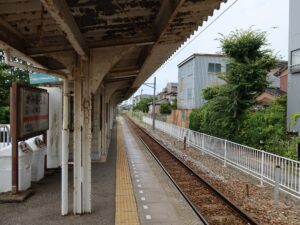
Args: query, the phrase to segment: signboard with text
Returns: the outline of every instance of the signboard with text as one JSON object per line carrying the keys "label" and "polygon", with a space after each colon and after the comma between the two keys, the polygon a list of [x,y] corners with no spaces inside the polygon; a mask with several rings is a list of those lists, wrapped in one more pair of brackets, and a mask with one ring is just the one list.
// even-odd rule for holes
{"label": "signboard with text", "polygon": [[49,97],[48,92],[42,89],[21,87],[20,90],[20,95],[21,99],[20,104],[21,104],[20,109],[20,130],[19,137],[24,137],[29,135],[33,133],[42,132],[49,128]]}
{"label": "signboard with text", "polygon": [[46,134],[45,134],[49,127],[49,95],[47,90],[34,87],[17,83],[13,83],[10,92],[10,123],[12,143],[12,193],[17,195],[18,191],[19,175],[18,146],[18,142],[39,135],[43,134],[45,139]]}

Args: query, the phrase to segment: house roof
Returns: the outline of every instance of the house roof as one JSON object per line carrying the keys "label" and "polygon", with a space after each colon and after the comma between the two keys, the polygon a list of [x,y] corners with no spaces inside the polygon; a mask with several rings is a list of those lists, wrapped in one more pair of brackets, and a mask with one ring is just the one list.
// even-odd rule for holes
{"label": "house roof", "polygon": [[225,58],[225,55],[221,54],[217,54],[201,53],[195,53],[193,54],[183,61],[176,66],[179,67],[180,67],[185,64],[189,61],[196,57],[196,56],[201,57],[218,57]]}
{"label": "house roof", "polygon": [[[162,100],[157,100],[155,101],[155,105],[161,105],[163,103],[167,103],[169,102],[165,99],[160,99]],[[151,102],[149,103],[148,104],[148,105],[152,105],[154,103]]]}
{"label": "house roof", "polygon": [[276,88],[277,89],[273,88],[267,88],[265,91],[265,92],[275,96],[283,95],[287,93],[286,92]]}
{"label": "house roof", "polygon": [[288,69],[288,62],[286,61],[279,61],[275,67],[276,68],[272,69],[269,73],[268,76],[274,76],[279,77],[282,73],[283,72]]}

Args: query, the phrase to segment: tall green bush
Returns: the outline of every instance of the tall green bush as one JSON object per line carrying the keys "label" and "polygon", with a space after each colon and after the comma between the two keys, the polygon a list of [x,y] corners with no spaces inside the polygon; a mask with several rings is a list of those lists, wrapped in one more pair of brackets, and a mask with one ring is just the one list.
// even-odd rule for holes
{"label": "tall green bush", "polygon": [[200,131],[201,124],[203,124],[202,119],[201,109],[194,109],[190,114],[189,118],[190,120],[189,127],[191,130]]}
{"label": "tall green bush", "polygon": [[278,144],[280,140],[284,140],[286,132],[285,125],[286,122],[285,117],[286,105],[279,104],[277,100],[270,105],[264,108],[258,110],[254,112],[250,110],[247,110],[242,121],[239,133],[240,141],[245,144],[253,147],[272,151],[272,148]]}
{"label": "tall green bush", "polygon": [[161,103],[160,108],[160,113],[163,114],[170,114],[171,112],[171,105],[166,103]]}
{"label": "tall green bush", "polygon": [[0,107],[0,124],[9,124],[10,122],[10,111],[8,106],[3,106],[5,107]]}
{"label": "tall green bush", "polygon": [[[197,130],[206,132],[212,135],[237,141],[238,137],[239,128],[245,113],[249,108],[255,104],[255,99],[268,85],[266,77],[268,73],[276,64],[276,59],[270,50],[265,49],[266,43],[266,33],[257,31],[250,29],[245,31],[239,30],[233,32],[228,36],[223,36],[220,40],[223,53],[229,60],[229,65],[226,72],[219,77],[227,83],[218,87],[208,88],[203,91],[203,96],[207,101],[200,111],[200,126]],[[192,128],[196,125],[191,124]]]}
{"label": "tall green bush", "polygon": [[148,113],[149,109],[149,105],[148,104],[152,102],[153,102],[153,98],[145,98],[147,99],[142,99],[138,102],[136,106],[133,107],[133,110],[136,111],[140,111],[146,113]]}

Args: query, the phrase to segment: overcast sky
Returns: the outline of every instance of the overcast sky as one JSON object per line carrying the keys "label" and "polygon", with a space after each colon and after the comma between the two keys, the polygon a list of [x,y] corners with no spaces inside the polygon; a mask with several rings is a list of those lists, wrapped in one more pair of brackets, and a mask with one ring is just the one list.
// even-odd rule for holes
{"label": "overcast sky", "polygon": [[[247,29],[251,27],[267,32],[268,36],[269,48],[273,49],[283,60],[287,60],[288,50],[288,24],[289,0],[238,0],[235,4],[201,34],[185,47],[172,57],[151,76],[146,82],[153,82],[153,77],[156,76],[157,82],[157,92],[160,92],[165,86],[167,82],[178,82],[178,72],[177,65],[182,61],[194,53],[213,53],[220,52],[220,45],[217,39],[220,38],[220,34],[228,35],[232,31],[236,29]],[[221,8],[215,11],[213,16],[209,17],[208,21],[204,23],[202,27],[199,27],[195,35],[199,34],[204,29],[219,15],[236,1],[234,0],[228,0],[227,3],[222,3]],[[153,94],[153,90],[144,85],[134,94],[136,95],[141,93],[141,89],[143,89],[143,93]],[[192,40],[194,36],[190,36]],[[188,43],[190,39],[187,40]]]}

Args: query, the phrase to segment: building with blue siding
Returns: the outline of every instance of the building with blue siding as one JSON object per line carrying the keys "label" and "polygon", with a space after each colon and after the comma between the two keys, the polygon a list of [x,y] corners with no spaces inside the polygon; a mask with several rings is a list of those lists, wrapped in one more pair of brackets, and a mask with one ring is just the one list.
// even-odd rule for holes
{"label": "building with blue siding", "polygon": [[204,104],[204,100],[202,96],[202,90],[208,86],[219,85],[224,84],[224,81],[219,78],[218,75],[225,71],[228,63],[227,59],[223,55],[215,54],[194,54],[182,62],[178,66],[178,90],[177,105],[178,109],[191,109],[200,108]]}

